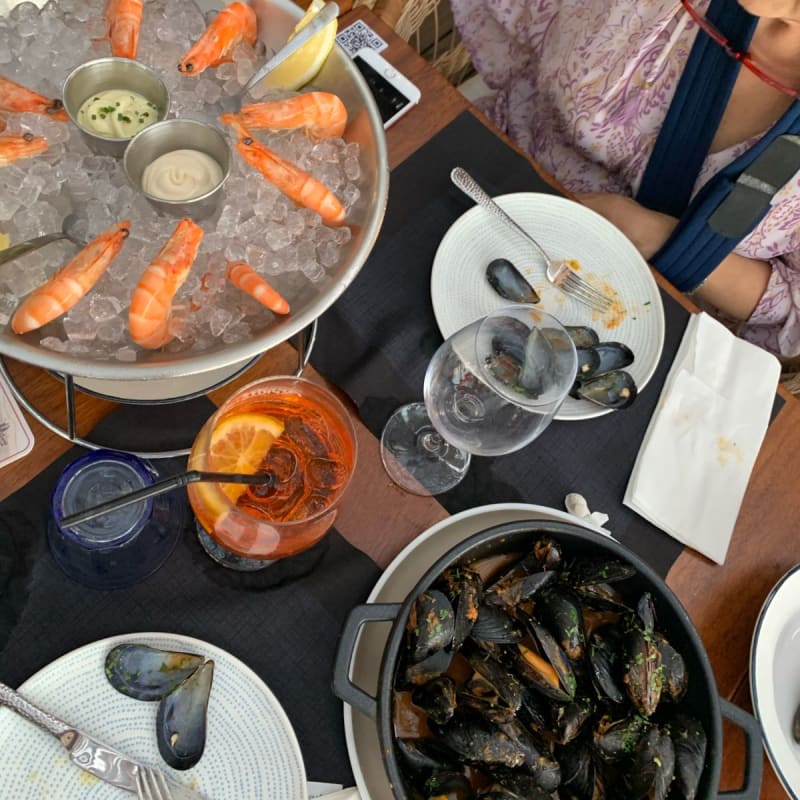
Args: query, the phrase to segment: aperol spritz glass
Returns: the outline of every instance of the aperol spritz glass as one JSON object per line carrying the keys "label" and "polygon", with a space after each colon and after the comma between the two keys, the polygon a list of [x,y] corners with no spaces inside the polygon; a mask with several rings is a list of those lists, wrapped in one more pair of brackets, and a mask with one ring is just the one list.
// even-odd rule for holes
{"label": "aperol spritz glass", "polygon": [[577,354],[571,338],[559,321],[533,305],[519,304],[500,308],[454,333],[437,349],[427,368],[424,383],[424,403],[411,403],[396,410],[383,429],[380,455],[391,479],[410,493],[435,496],[456,486],[468,471],[471,455],[498,456],[514,452],[530,444],[548,427],[574,383],[577,372]]}
{"label": "aperol spritz glass", "polygon": [[355,430],[347,410],[330,391],[302,377],[269,377],[250,383],[233,394],[204,425],[193,444],[188,463],[189,470],[237,472],[269,472],[276,478],[272,486],[206,483],[192,483],[186,487],[197,522],[199,541],[209,555],[225,567],[247,571],[264,568],[274,561],[300,553],[317,543],[333,525],[356,464],[357,448]]}

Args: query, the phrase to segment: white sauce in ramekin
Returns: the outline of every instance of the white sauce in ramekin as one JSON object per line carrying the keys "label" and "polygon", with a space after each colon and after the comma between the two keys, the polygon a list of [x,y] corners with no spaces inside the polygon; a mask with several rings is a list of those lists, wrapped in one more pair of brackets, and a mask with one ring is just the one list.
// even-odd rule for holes
{"label": "white sauce in ramekin", "polygon": [[215,188],[222,181],[223,171],[217,161],[206,153],[190,149],[178,149],[164,154],[156,159],[144,169],[142,180],[142,189],[148,194],[157,199],[173,201],[180,201],[193,199],[203,195]]}

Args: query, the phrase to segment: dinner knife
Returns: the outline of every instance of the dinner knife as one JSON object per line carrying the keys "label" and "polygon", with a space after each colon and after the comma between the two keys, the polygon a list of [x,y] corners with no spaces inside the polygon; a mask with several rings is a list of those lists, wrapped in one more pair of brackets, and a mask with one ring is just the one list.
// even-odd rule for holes
{"label": "dinner knife", "polygon": [[[134,760],[99,742],[35,705],[5,684],[0,683],[0,706],[6,706],[56,737],[67,750],[72,763],[108,783],[132,793],[136,793],[136,775],[139,770],[149,769],[153,772],[161,772],[143,766]],[[172,800],[204,800],[202,795],[163,775],[171,793]]]}

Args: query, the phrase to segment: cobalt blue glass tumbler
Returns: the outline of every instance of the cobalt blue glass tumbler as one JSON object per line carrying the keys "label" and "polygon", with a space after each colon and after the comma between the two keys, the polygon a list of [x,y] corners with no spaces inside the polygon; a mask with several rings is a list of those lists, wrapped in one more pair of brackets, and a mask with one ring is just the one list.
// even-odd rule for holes
{"label": "cobalt blue glass tumbler", "polygon": [[51,496],[47,536],[51,552],[58,565],[69,577],[88,587],[106,590],[124,588],[144,579],[160,568],[172,552],[188,521],[188,506],[184,491],[175,491],[155,496],[70,528],[63,528],[59,522],[67,516],[152,484],[160,477],[153,464],[129,454],[110,450],[96,450],[70,463],[61,474]]}

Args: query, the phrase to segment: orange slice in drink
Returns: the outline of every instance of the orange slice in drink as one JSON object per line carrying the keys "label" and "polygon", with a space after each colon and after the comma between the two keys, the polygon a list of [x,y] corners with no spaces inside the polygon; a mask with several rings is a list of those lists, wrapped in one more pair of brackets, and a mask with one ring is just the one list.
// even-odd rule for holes
{"label": "orange slice in drink", "polygon": [[[212,432],[208,456],[208,466],[211,471],[253,474],[257,472],[266,454],[275,440],[283,433],[284,427],[283,422],[272,416],[251,412],[245,412],[224,418]],[[227,484],[219,484],[223,491],[234,504],[247,488],[245,484]]]}

